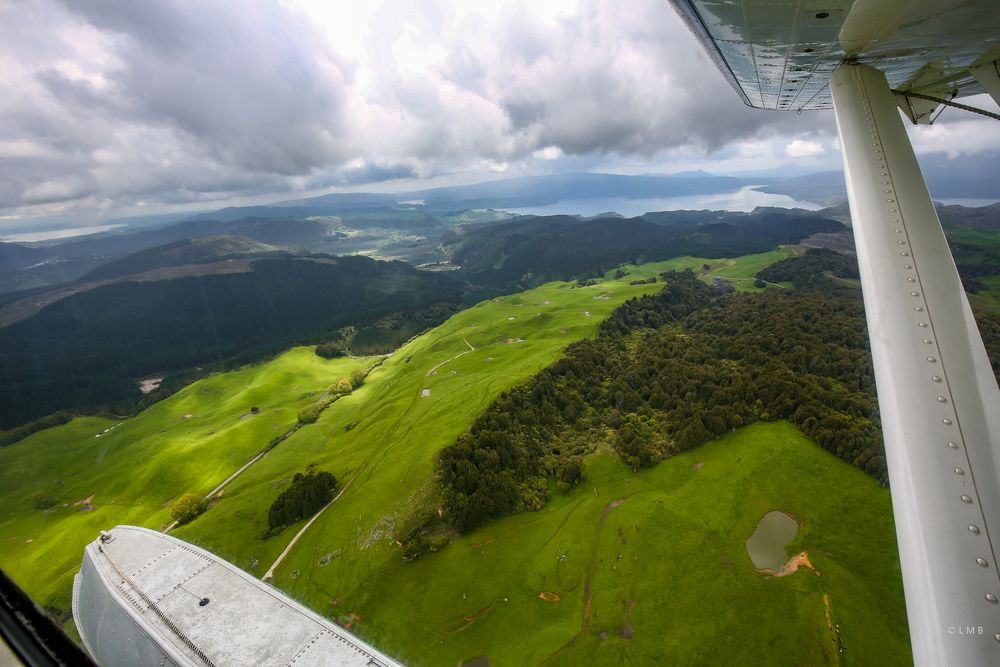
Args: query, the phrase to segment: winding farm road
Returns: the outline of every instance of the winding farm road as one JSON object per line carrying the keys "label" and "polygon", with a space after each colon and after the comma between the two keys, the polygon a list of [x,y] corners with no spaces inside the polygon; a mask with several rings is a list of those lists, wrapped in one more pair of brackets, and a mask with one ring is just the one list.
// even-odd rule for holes
{"label": "winding farm road", "polygon": [[463,337],[463,341],[469,348],[469,349],[441,362],[429,370],[425,375],[430,376],[436,372],[440,367],[465,355],[476,350],[467,339]]}

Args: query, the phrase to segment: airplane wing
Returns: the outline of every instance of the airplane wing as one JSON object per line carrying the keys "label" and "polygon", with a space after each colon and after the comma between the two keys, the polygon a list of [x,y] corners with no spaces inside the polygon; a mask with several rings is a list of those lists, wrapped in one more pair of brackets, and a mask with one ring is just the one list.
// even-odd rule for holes
{"label": "airplane wing", "polygon": [[945,237],[897,109],[915,122],[930,122],[938,102],[923,97],[947,99],[988,91],[1000,103],[1000,6],[993,0],[670,0],[747,105],[767,110],[835,109],[840,136],[874,364],[914,661],[918,665],[1000,665],[1000,577],[996,565],[1000,549],[1000,393]]}

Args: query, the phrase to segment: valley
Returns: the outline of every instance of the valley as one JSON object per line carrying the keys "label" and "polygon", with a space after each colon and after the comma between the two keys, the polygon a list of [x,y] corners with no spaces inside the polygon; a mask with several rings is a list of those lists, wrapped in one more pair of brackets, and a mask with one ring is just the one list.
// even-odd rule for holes
{"label": "valley", "polygon": [[[336,474],[342,495],[314,521],[274,572],[273,583],[407,663],[432,665],[488,656],[492,664],[657,661],[665,656],[700,656],[707,662],[780,656],[816,664],[839,664],[840,648],[885,656],[885,665],[908,654],[888,492],[869,476],[818,448],[785,421],[753,425],[635,473],[604,445],[584,460],[584,483],[562,491],[552,483],[543,509],[502,518],[465,535],[444,531],[449,543],[406,563],[398,541],[438,511],[433,472],[438,452],[455,441],[497,396],[555,361],[570,342],[595,335],[599,324],[629,297],[657,293],[663,283],[637,283],[672,269],[692,268],[706,284],[722,273],[742,291],[754,292],[753,271],[791,253],[791,249],[733,259],[682,258],[624,268],[587,287],[564,281],[485,301],[459,313],[385,357],[323,359],[300,347],[261,364],[205,378],[123,422],[84,416],[0,450],[6,516],[0,522],[0,559],[18,582],[50,609],[64,615],[80,549],[101,529],[124,522],[164,529],[172,501],[185,491],[206,494],[296,423],[296,415],[336,379],[362,367],[372,369],[362,386],[336,402],[232,480],[203,515],[171,531],[262,577],[307,520],[261,542],[269,505],[295,474],[311,464]],[[775,508],[793,513],[803,526],[788,553],[807,552],[813,567],[779,579],[755,572],[743,545],[761,516]],[[740,609],[759,608],[759,620],[748,624]],[[827,623],[829,617],[841,627],[841,639]]]}
{"label": "valley", "polygon": [[[680,211],[622,217],[497,218],[495,212],[454,212],[427,269],[353,256],[337,257],[272,243],[279,228],[265,221],[193,221],[183,228],[242,229],[252,236],[194,236],[124,255],[66,286],[4,296],[5,394],[37,406],[70,406],[59,392],[85,392],[77,408],[7,432],[0,453],[0,564],[72,634],[69,593],[81,550],[102,529],[125,523],[163,530],[211,551],[283,590],[409,665],[610,664],[660,662],[850,664],[856,654],[883,664],[909,664],[907,628],[878,423],[854,258],[825,248],[851,249],[840,208],[816,212],[759,209],[751,213]],[[1000,359],[1000,327],[991,311],[996,231],[967,210],[950,206],[948,229],[991,356]],[[297,475],[317,470],[336,476],[331,501],[285,526],[269,527],[269,509]],[[798,527],[790,544],[772,548],[766,568],[755,567],[745,545],[763,516],[776,512]],[[339,241],[412,240],[391,224],[374,236],[340,226]],[[117,382],[120,401],[98,407],[109,389],[86,379],[102,358],[108,363],[95,377]],[[310,234],[342,224],[322,216],[288,227],[291,234]],[[199,508],[177,525],[173,512],[186,493]]]}
{"label": "valley", "polygon": [[[202,379],[126,421],[87,416],[35,434],[11,446],[0,448],[3,502],[9,511],[0,523],[0,563],[42,603],[66,612],[72,572],[78,567],[80,550],[99,529],[122,522],[160,528],[167,526],[170,502],[185,491],[208,492],[295,422],[296,414],[335,380],[368,363],[368,359],[321,359],[308,348],[297,348],[266,363]],[[423,450],[423,465],[402,464],[418,486],[430,475],[434,448],[454,438],[496,394],[553,361],[567,343],[595,332],[599,322],[627,297],[658,290],[655,284],[632,286],[623,280],[598,288],[575,289],[571,283],[557,283],[526,294],[483,303],[454,316],[446,324],[400,348],[370,375],[364,387],[330,407],[317,423],[301,429],[227,487],[221,503],[176,535],[196,540],[244,568],[278,554],[294,531],[289,529],[260,548],[256,540],[266,521],[267,507],[285,479],[314,460],[325,464],[335,458],[337,479],[348,480],[370,462],[386,458],[384,447]],[[463,336],[474,342],[481,353],[460,358],[431,378],[425,374],[435,365],[467,349]],[[81,511],[76,502],[94,494],[93,511]],[[256,404],[262,413],[242,419]],[[431,397],[420,399],[423,388],[431,388]],[[645,272],[655,276],[657,267],[645,267]],[[611,289],[607,299],[593,298]]]}

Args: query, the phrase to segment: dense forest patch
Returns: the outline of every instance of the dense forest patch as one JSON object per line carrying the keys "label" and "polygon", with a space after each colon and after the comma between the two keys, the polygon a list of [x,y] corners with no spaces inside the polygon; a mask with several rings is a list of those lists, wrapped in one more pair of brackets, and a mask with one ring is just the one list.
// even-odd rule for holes
{"label": "dense forest patch", "polygon": [[774,283],[793,282],[797,288],[813,287],[822,282],[828,282],[830,275],[838,277],[856,279],[860,277],[856,258],[825,248],[811,248],[803,255],[782,260],[764,268],[756,274],[757,278]]}
{"label": "dense forest patch", "polygon": [[886,474],[862,302],[857,292],[818,281],[813,289],[796,291],[774,290],[717,297],[689,271],[663,274],[667,285],[660,294],[628,300],[602,325],[599,337],[570,345],[564,358],[501,396],[456,443],[441,452],[438,467],[444,505],[455,526],[466,532],[492,519],[527,509],[538,509],[546,502],[549,479],[579,481],[566,468],[574,469],[581,457],[607,447],[632,469],[646,468],[673,454],[693,448],[738,427],[758,421],[789,419],[822,447],[885,482]]}
{"label": "dense forest patch", "polygon": [[269,537],[289,525],[314,514],[331,501],[338,484],[334,475],[330,472],[318,470],[311,464],[304,473],[295,473],[290,486],[275,499],[268,511],[268,528],[263,537]]}

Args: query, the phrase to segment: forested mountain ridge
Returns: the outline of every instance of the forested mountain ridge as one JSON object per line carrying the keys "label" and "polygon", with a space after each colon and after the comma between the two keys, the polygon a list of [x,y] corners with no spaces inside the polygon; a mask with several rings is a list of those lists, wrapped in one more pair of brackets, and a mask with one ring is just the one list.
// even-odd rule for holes
{"label": "forested mountain ridge", "polygon": [[61,409],[85,408],[122,402],[117,408],[125,412],[141,396],[135,380],[151,372],[163,375],[200,365],[246,361],[285,349],[296,342],[334,338],[341,327],[379,319],[389,314],[463,299],[463,285],[447,276],[419,271],[402,262],[379,262],[365,257],[253,259],[249,271],[146,282],[114,283],[62,299],[26,319],[0,328],[0,428],[7,428]]}
{"label": "forested mountain ridge", "polygon": [[233,259],[275,257],[290,257],[296,254],[283,247],[259,242],[240,236],[207,236],[181,239],[167,244],[138,251],[122,258],[105,263],[81,277],[80,282],[117,278],[152,271],[160,268],[193,264],[203,264]]}
{"label": "forested mountain ridge", "polygon": [[829,280],[829,276],[854,279],[860,278],[857,261],[854,257],[824,248],[809,248],[803,255],[781,260],[763,269],[755,275],[759,279],[773,283],[792,282],[798,288],[814,287],[818,284]]}
{"label": "forested mountain ridge", "polygon": [[453,263],[461,266],[461,274],[472,283],[508,289],[524,289],[552,280],[597,276],[624,262],[657,261],[685,255],[716,258],[768,251],[778,245],[795,243],[815,233],[844,230],[843,224],[815,213],[796,210],[760,208],[749,214],[705,211],[664,212],[636,218],[602,217],[583,219],[571,216],[534,217],[482,226],[468,226],[443,238],[442,245]]}

